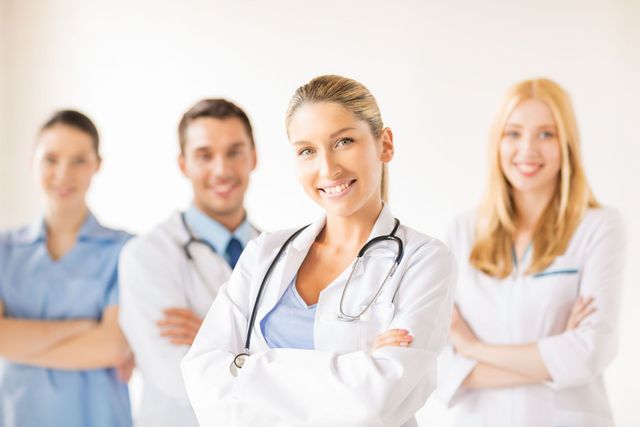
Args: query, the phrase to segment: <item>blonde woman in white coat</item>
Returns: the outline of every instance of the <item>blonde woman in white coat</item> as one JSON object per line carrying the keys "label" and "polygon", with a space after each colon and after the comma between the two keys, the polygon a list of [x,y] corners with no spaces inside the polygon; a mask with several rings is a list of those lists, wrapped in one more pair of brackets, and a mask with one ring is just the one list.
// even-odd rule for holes
{"label": "blonde woman in white coat", "polygon": [[577,126],[569,97],[562,88],[550,80],[540,79],[521,82],[508,91],[493,127],[490,148],[490,177],[484,203],[476,213],[463,216],[456,221],[449,234],[449,244],[458,259],[459,283],[450,336],[452,347],[443,353],[439,373],[439,393],[449,405],[457,407],[458,426],[607,426],[613,423],[602,374],[616,354],[618,317],[623,279],[625,239],[623,224],[617,211],[600,206],[591,193],[581,164]]}
{"label": "blonde woman in white coat", "polygon": [[[249,244],[229,282],[222,288],[182,365],[188,393],[201,426],[416,426],[414,415],[435,388],[437,356],[445,344],[452,304],[455,267],[453,257],[442,243],[396,222],[386,202],[386,164],[392,160],[394,149],[391,129],[384,127],[374,97],[358,82],[338,76],[321,76],[296,90],[287,114],[287,130],[296,159],[299,179],[307,193],[326,213],[285,245],[296,229],[265,234]],[[400,251],[396,240],[389,238],[375,244],[356,262],[357,253],[371,238],[393,234],[403,243],[404,253],[394,273],[390,271]],[[270,266],[274,265],[258,304],[248,351],[244,349],[247,330],[260,286]],[[239,353],[249,353],[238,366],[232,364]],[[273,260],[284,245],[284,250],[277,263]]]}

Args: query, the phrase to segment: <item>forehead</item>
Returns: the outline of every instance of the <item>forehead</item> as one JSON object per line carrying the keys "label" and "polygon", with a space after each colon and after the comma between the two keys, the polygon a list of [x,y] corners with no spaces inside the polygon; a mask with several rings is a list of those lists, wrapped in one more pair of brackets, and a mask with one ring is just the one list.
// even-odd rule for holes
{"label": "forehead", "polygon": [[74,127],[63,124],[56,124],[42,131],[39,136],[37,145],[37,149],[46,152],[74,153],[78,153],[90,151],[94,151],[94,146],[92,137],[87,133]]}
{"label": "forehead", "polygon": [[207,147],[213,149],[222,148],[239,143],[245,143],[251,145],[251,139],[243,122],[238,117],[232,117],[219,119],[208,117],[194,119],[186,128],[185,133],[185,148],[192,150]]}
{"label": "forehead", "polygon": [[342,105],[335,103],[319,102],[321,103],[309,103],[302,106],[297,110],[291,118],[288,131],[291,140],[294,142],[301,140],[309,140],[320,137],[326,137],[336,131],[345,128],[354,128],[358,130],[365,130],[369,127],[367,123],[356,118],[354,114]]}
{"label": "forehead", "polygon": [[541,100],[532,98],[523,101],[518,104],[511,113],[508,118],[506,124],[526,126],[555,126],[555,121],[552,112],[547,103]]}

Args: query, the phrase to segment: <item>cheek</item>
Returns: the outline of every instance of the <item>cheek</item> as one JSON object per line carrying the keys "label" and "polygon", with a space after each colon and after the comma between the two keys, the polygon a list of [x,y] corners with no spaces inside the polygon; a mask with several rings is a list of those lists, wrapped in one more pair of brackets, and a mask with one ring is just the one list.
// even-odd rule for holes
{"label": "cheek", "polygon": [[561,152],[560,148],[559,143],[555,142],[556,143],[546,145],[544,148],[543,153],[546,163],[549,167],[550,172],[553,172],[554,175],[560,171],[561,165]]}
{"label": "cheek", "polygon": [[505,171],[509,170],[510,164],[511,164],[511,160],[514,154],[515,149],[509,144],[505,142],[501,142],[499,148],[499,162],[504,172]]}

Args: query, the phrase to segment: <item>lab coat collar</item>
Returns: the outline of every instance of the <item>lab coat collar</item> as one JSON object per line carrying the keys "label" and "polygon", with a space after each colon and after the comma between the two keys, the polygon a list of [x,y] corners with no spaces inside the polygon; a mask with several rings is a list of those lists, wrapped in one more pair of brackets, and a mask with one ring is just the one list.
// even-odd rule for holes
{"label": "lab coat collar", "polygon": [[[79,231],[78,236],[78,241],[87,240],[109,241],[117,240],[119,232],[103,227],[97,220],[93,214],[89,211],[85,220]],[[15,237],[15,242],[19,244],[27,245],[39,243],[46,240],[47,227],[43,216],[38,221],[18,231]]]}
{"label": "lab coat collar", "polygon": [[[291,243],[291,247],[298,251],[302,251],[306,254],[322,229],[326,223],[326,216],[323,216],[316,221],[312,223]],[[389,205],[383,202],[383,207],[372,229],[367,241],[379,236],[388,235],[393,229],[395,225],[395,219],[391,212]],[[394,243],[382,242],[376,245],[366,252],[365,256],[375,255],[382,256],[394,256],[397,247]]]}
{"label": "lab coat collar", "polygon": [[[326,223],[326,217],[323,217],[309,225],[290,245],[279,262],[282,265],[281,269],[276,269],[267,287],[264,299],[264,303],[260,305],[257,318],[257,325],[274,306],[282,295],[297,273],[315,239]],[[395,224],[395,220],[387,204],[385,204],[375,223],[368,240],[378,236],[390,234]],[[396,257],[397,251],[397,245],[392,242],[383,241],[369,249],[363,258],[370,256]],[[361,262],[353,273],[352,280],[363,274],[365,267]],[[347,271],[342,273],[340,277],[346,279],[345,273],[349,274],[353,264],[347,267]],[[274,247],[274,252],[279,252],[281,245]]]}

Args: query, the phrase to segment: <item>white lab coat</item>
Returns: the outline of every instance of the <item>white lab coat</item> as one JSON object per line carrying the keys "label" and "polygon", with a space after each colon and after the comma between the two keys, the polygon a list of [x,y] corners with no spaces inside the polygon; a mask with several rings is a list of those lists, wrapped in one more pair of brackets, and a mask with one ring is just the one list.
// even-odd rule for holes
{"label": "white lab coat", "polygon": [[[314,325],[315,350],[285,349],[269,349],[261,332],[260,322],[276,304],[296,274],[310,247],[325,223],[323,218],[310,226],[293,241],[273,271],[260,303],[251,342],[250,356],[237,377],[230,375],[229,367],[235,355],[243,349],[248,321],[258,289],[267,269],[284,242],[295,230],[264,234],[247,246],[229,282],[219,292],[192,347],[182,363],[188,394],[201,426],[322,426],[339,427],[416,426],[414,415],[424,404],[436,385],[436,358],[446,342],[455,281],[455,265],[453,257],[443,243],[403,226],[396,233],[404,242],[405,255],[397,271],[385,287],[375,304],[360,321],[346,322],[337,319],[339,301],[351,266],[320,294]],[[344,303],[345,313],[356,313],[375,293],[393,262],[397,246],[392,242],[383,242],[367,252],[352,278]],[[370,352],[374,337],[391,328],[406,328],[415,336],[410,348],[386,347]],[[393,228],[395,220],[385,205],[370,236],[387,235]],[[392,303],[394,291],[399,286],[396,298]]]}
{"label": "white lab coat", "polygon": [[[440,357],[437,394],[450,406],[455,406],[459,426],[591,426],[598,427],[611,426],[613,422],[602,373],[616,355],[618,322],[625,256],[625,234],[621,218],[615,210],[603,208],[589,210],[578,227],[564,255],[560,256],[538,277],[522,274],[530,260],[531,250],[515,273],[503,280],[492,278],[473,268],[468,261],[474,238],[474,218],[469,213],[456,221],[449,236],[449,245],[458,259],[458,285],[456,301],[461,313],[480,340],[495,344],[516,344],[536,342],[553,380],[545,384],[496,389],[469,390],[459,387],[478,362],[458,355],[449,346]],[[593,296],[597,310],[575,330],[564,332],[571,309],[578,295]]]}
{"label": "white lab coat", "polygon": [[178,346],[170,343],[168,339],[161,337],[156,322],[164,317],[163,310],[169,307],[189,308],[203,318],[220,288],[231,276],[231,269],[223,257],[213,253],[205,244],[195,243],[188,246],[195,261],[188,261],[182,246],[188,241],[188,234],[182,223],[179,213],[174,213],[168,220],[155,228],[148,234],[131,240],[121,251],[119,269],[120,303],[120,325],[135,355],[137,367],[140,371],[143,379],[143,396],[136,425],[141,427],[148,426],[158,427],[167,426],[198,426],[187,397],[180,369],[180,362],[188,350],[188,346]]}

